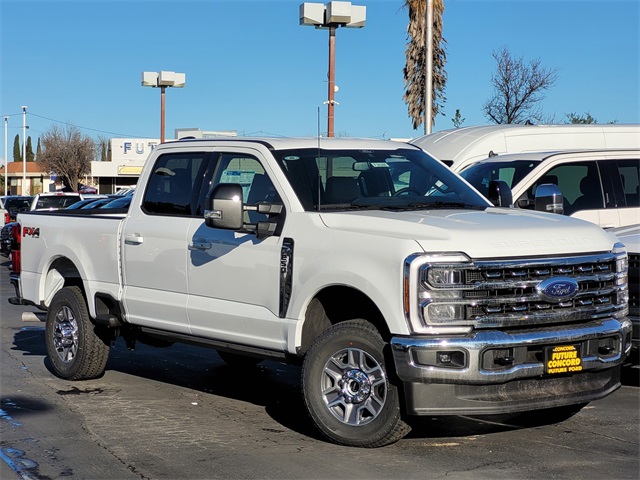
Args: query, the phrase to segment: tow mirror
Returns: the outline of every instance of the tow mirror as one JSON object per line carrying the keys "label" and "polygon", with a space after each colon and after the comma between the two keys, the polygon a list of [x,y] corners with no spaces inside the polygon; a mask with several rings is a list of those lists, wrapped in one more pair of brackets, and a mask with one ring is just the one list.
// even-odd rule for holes
{"label": "tow mirror", "polygon": [[233,230],[240,230],[243,226],[243,211],[244,211],[242,186],[239,184],[218,184],[206,197],[204,214],[205,224],[209,227]]}
{"label": "tow mirror", "polygon": [[506,182],[501,180],[492,180],[489,182],[488,193],[488,198],[491,203],[495,206],[500,207],[509,207],[512,205],[513,201],[512,193],[510,188]]}
{"label": "tow mirror", "polygon": [[557,185],[553,184],[543,184],[536,187],[535,198],[535,210],[545,212],[560,214],[564,214],[564,202],[563,195]]}

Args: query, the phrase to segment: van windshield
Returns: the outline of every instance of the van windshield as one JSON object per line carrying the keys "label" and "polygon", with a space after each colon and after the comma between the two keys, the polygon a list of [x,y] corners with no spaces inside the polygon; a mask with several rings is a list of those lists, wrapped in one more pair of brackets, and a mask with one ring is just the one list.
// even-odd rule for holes
{"label": "van windshield", "polygon": [[372,209],[398,210],[444,208],[469,208],[484,209],[489,206],[488,202],[471,189],[452,171],[420,150],[400,148],[375,150],[302,148],[272,151],[305,209],[311,211]]}
{"label": "van windshield", "polygon": [[488,194],[489,182],[492,180],[501,180],[506,182],[511,189],[523,179],[535,168],[540,164],[540,161],[522,160],[515,160],[517,161],[499,162],[483,161],[470,166],[458,174],[462,177],[486,197]]}

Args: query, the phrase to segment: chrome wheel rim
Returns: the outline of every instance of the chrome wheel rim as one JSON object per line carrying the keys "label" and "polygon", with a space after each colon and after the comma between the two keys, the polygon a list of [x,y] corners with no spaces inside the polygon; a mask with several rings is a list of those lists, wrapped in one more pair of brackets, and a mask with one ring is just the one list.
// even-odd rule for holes
{"label": "chrome wheel rim", "polygon": [[382,367],[374,357],[361,349],[349,348],[338,351],[328,359],[323,369],[321,384],[323,401],[328,409],[340,422],[352,426],[360,426],[368,424],[379,415],[385,404],[387,393],[385,372]]}
{"label": "chrome wheel rim", "polygon": [[63,363],[70,363],[75,359],[78,349],[78,325],[73,312],[69,307],[63,306],[55,316],[53,328],[53,344],[59,358]]}

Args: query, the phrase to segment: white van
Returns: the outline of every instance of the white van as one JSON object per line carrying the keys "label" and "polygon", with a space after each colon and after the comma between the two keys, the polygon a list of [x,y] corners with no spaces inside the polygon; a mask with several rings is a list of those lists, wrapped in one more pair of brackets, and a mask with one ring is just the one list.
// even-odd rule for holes
{"label": "white van", "polygon": [[535,209],[536,188],[545,184],[553,184],[558,186],[564,198],[564,214],[593,222],[604,228],[617,227],[640,223],[640,149],[618,150],[584,150],[545,152],[533,152],[516,154],[498,155],[477,162],[458,173],[485,196],[489,196],[489,182],[493,180],[502,180],[512,189],[513,203],[516,208]]}
{"label": "white van", "polygon": [[455,171],[460,172],[469,165],[475,162],[497,154],[584,149],[604,149],[621,148],[640,149],[640,125],[636,124],[623,125],[611,124],[601,125],[593,124],[531,125],[509,124],[507,125],[496,125],[465,127],[437,132],[413,139],[408,142],[418,146],[434,157],[442,161]]}

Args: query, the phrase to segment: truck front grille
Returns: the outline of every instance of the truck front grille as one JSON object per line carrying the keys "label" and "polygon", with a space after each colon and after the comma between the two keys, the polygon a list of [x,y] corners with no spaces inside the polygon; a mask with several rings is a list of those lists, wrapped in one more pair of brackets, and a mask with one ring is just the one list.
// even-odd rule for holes
{"label": "truck front grille", "polygon": [[[470,326],[481,328],[558,324],[609,317],[621,317],[627,314],[627,263],[625,255],[611,253],[581,256],[495,261],[474,261],[464,265],[457,264],[430,264],[423,267],[421,282],[423,290],[421,307],[425,326]],[[569,287],[570,293],[550,298],[544,287],[555,282],[565,282]]]}

